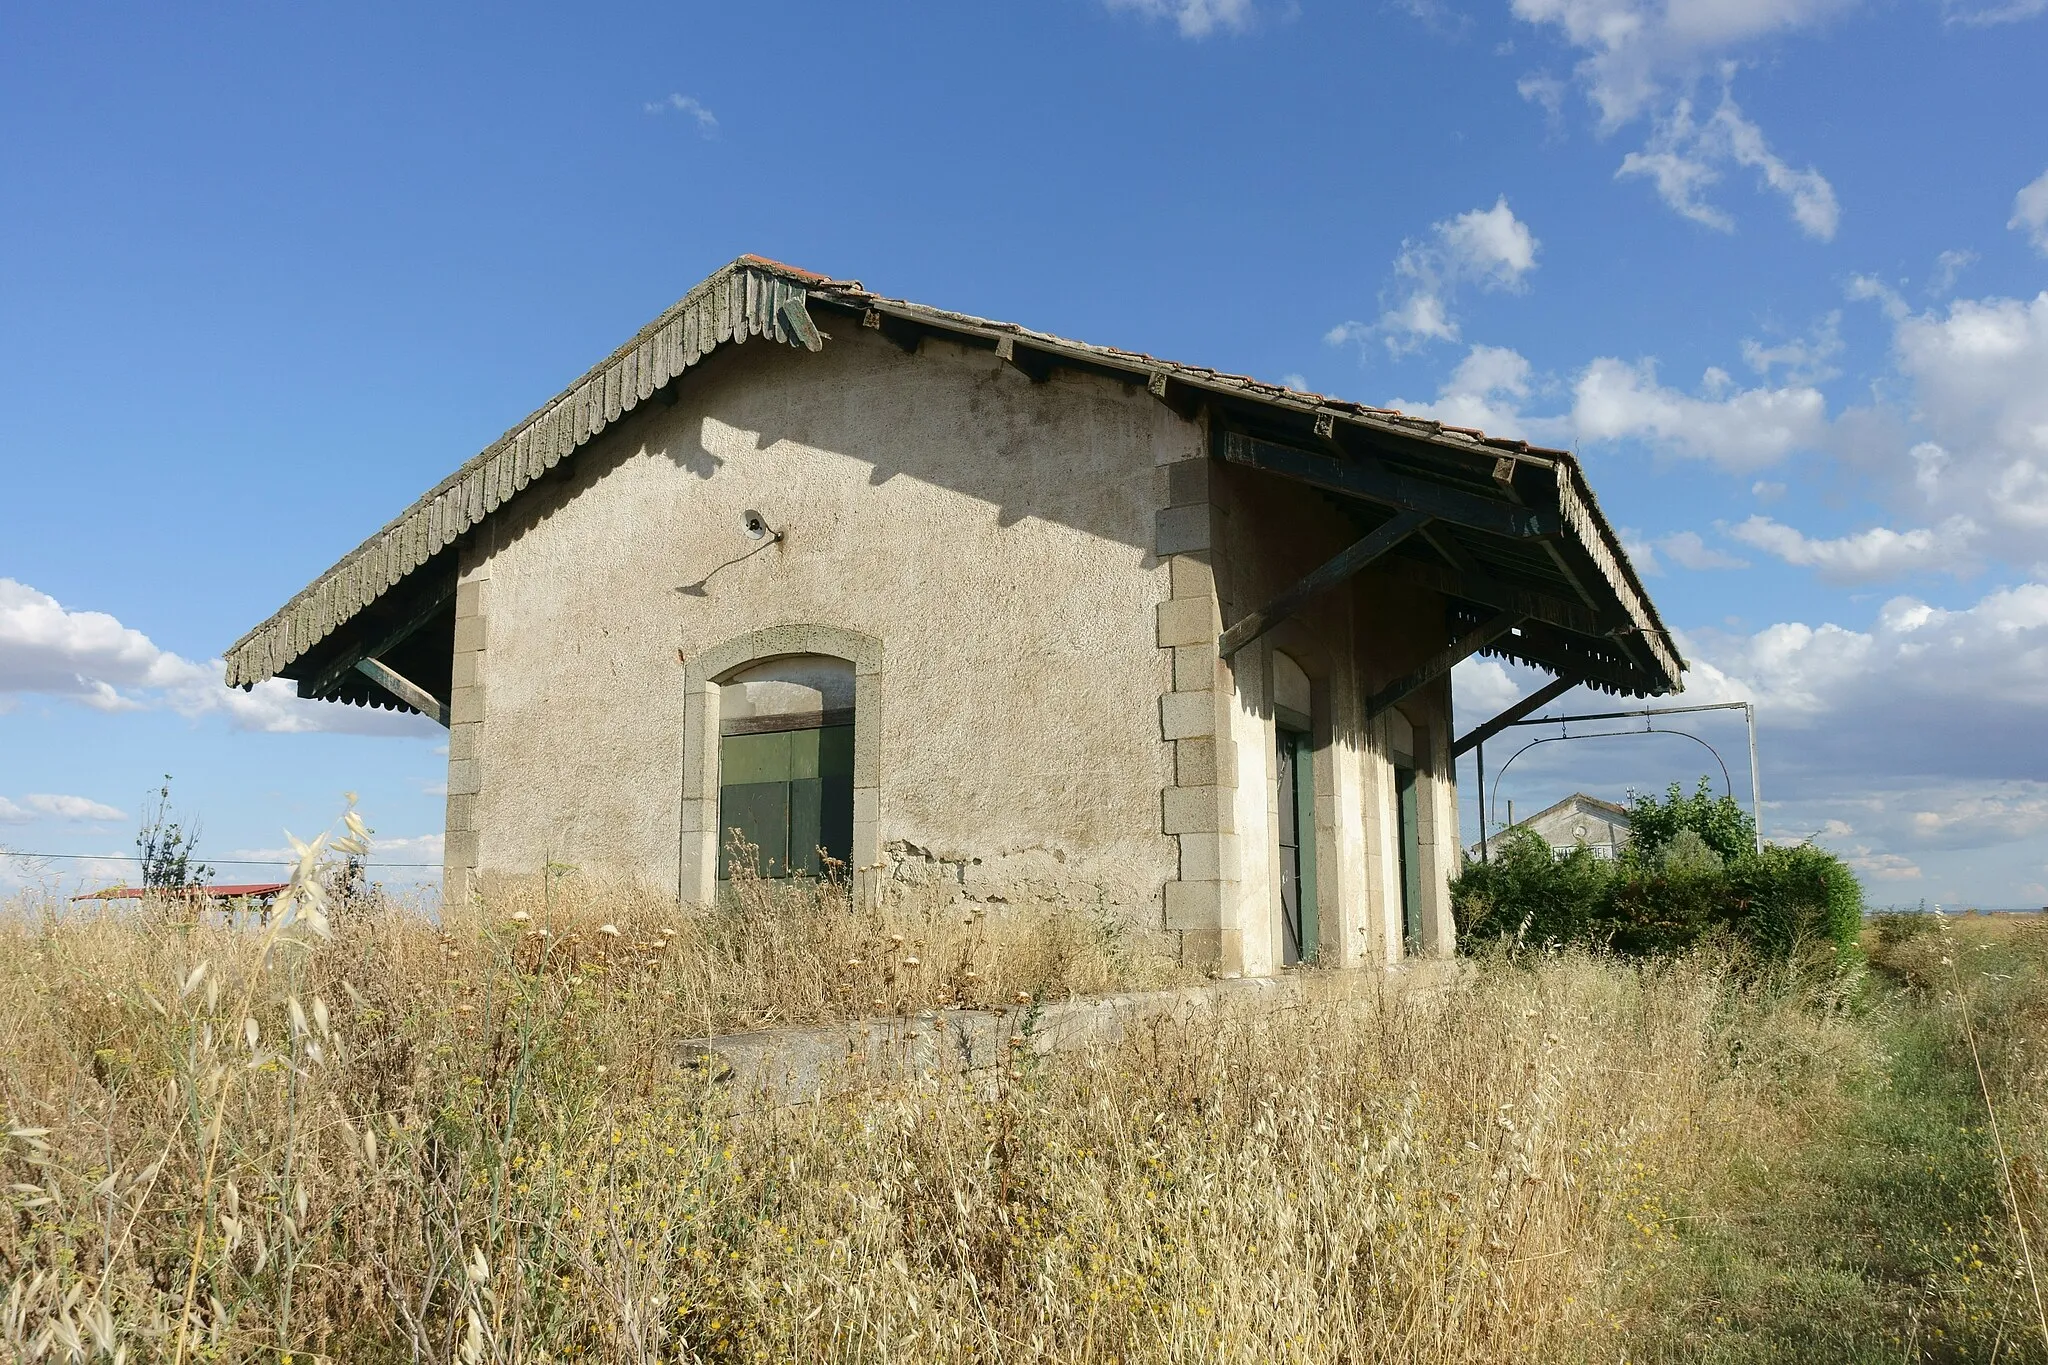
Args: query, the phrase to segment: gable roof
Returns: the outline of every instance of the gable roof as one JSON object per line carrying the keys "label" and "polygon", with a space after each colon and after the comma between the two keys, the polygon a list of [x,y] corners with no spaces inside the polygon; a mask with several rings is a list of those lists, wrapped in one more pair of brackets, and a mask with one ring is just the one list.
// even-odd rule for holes
{"label": "gable roof", "polygon": [[[1221,456],[1299,437],[1328,465],[1347,440],[1386,449],[1404,487],[1433,487],[1463,507],[1490,498],[1504,515],[1551,528],[1534,549],[1478,535],[1442,550],[1451,560],[1470,554],[1475,572],[1459,575],[1416,560],[1395,564],[1411,581],[1455,595],[1471,586],[1488,605],[1526,610],[1531,628],[1497,640],[1487,651],[1568,673],[1604,690],[1644,695],[1678,690],[1684,664],[1572,454],[1217,371],[872,294],[858,282],[837,280],[750,254],[711,275],[566,389],[448,476],[228,649],[225,682],[246,688],[274,676],[295,677],[303,694],[392,706],[390,694],[322,664],[330,637],[407,585],[430,563],[447,569],[425,600],[433,611],[453,587],[452,557],[442,558],[459,538],[718,348],[756,339],[816,352],[827,343],[810,310],[849,317],[913,349],[926,333],[985,347],[1038,379],[1054,368],[1080,369],[1140,385],[1190,416],[1209,406]],[[400,610],[385,602],[377,620],[387,624]]]}
{"label": "gable roof", "polygon": [[1523,818],[1514,827],[1530,826],[1553,815],[1571,808],[1592,811],[1621,824],[1628,825],[1632,823],[1629,810],[1625,806],[1580,792],[1573,794],[1534,814]]}

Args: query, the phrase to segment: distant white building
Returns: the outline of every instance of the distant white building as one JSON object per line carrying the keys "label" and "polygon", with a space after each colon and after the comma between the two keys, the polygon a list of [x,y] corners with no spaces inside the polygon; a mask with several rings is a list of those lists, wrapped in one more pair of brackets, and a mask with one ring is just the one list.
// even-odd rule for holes
{"label": "distant white building", "polygon": [[[1628,810],[1623,806],[1582,793],[1575,793],[1536,814],[1511,824],[1503,831],[1527,828],[1542,837],[1559,857],[1568,854],[1581,845],[1588,847],[1598,858],[1613,859],[1631,836],[1631,823]],[[1468,849],[1468,858],[1477,859],[1481,854],[1480,846],[1475,844]],[[1493,835],[1496,842],[1502,835]]]}

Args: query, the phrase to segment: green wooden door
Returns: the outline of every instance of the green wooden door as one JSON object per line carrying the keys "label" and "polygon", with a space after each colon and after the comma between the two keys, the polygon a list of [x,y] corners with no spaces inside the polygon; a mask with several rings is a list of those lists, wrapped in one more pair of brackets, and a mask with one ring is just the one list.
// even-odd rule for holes
{"label": "green wooden door", "polygon": [[720,744],[720,828],[718,877],[728,879],[732,837],[735,833],[757,849],[757,869],[763,876],[821,875],[826,857],[845,864],[852,854],[853,725],[836,725],[816,728],[727,735]]}
{"label": "green wooden door", "polygon": [[1280,893],[1283,931],[1283,965],[1292,965],[1315,958],[1319,941],[1315,848],[1315,822],[1312,742],[1307,732],[1276,726],[1280,857]]}
{"label": "green wooden door", "polygon": [[1396,765],[1395,774],[1401,907],[1404,940],[1411,945],[1419,942],[1421,931],[1421,860],[1419,844],[1419,806],[1417,776],[1415,768]]}

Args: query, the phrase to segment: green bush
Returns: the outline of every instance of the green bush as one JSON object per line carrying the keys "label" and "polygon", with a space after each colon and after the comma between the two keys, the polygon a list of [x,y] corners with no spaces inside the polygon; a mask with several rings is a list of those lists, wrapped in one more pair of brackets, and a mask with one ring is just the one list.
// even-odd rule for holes
{"label": "green bush", "polygon": [[1839,956],[1851,956],[1858,950],[1865,903],[1859,881],[1841,858],[1808,844],[1785,847],[1771,846],[1730,868],[1730,889],[1740,909],[1739,925],[1745,937],[1762,952],[1773,957],[1785,957],[1805,943],[1832,942]]}
{"label": "green bush", "polygon": [[1861,887],[1841,859],[1810,845],[1755,848],[1753,821],[1731,799],[1711,797],[1705,781],[1691,796],[1674,784],[1664,799],[1637,797],[1632,804],[1634,838],[1618,860],[1604,861],[1583,846],[1560,855],[1528,828],[1511,830],[1492,843],[1492,861],[1469,863],[1451,888],[1461,939],[1471,945],[1505,937],[1532,943],[1586,944],[1634,956],[1683,950],[1714,934],[1729,933],[1769,959],[1784,960],[1814,944],[1830,943],[1839,957],[1856,953],[1864,913]]}
{"label": "green bush", "polygon": [[1628,853],[1640,857],[1655,857],[1670,847],[1683,832],[1692,832],[1727,863],[1755,853],[1757,831],[1752,817],[1730,796],[1712,796],[1709,779],[1703,776],[1694,792],[1688,796],[1677,782],[1671,784],[1664,799],[1632,792],[1629,801],[1631,836]]}
{"label": "green bush", "polygon": [[1516,828],[1493,840],[1491,862],[1469,862],[1452,887],[1454,911],[1462,940],[1514,937],[1533,942],[1577,942],[1597,939],[1604,918],[1613,866],[1583,846],[1556,857],[1547,841],[1526,828]]}

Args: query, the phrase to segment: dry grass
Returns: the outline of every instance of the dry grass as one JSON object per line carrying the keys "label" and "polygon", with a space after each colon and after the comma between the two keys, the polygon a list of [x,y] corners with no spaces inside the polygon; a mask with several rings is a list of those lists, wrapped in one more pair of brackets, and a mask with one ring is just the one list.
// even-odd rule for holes
{"label": "dry grass", "polygon": [[437,927],[407,914],[341,919],[330,939],[286,923],[274,937],[116,917],[16,917],[0,930],[0,1109],[15,1132],[0,1151],[10,1215],[0,1226],[0,1343],[22,1360],[720,1360],[1613,1359],[1635,1332],[1696,1205],[1708,1205],[1747,1149],[1794,1146],[1837,1117],[1845,1080],[1871,1065],[1867,1037],[1840,1017],[1696,959],[1641,969],[1579,956],[1481,964],[1445,996],[1404,1006],[1325,1008],[1158,1030],[1119,1047],[1018,1068],[996,1082],[935,1083],[774,1113],[741,1114],[673,1060],[678,1037],[756,1024],[1159,983],[1177,968],[1082,911],[996,920],[934,902],[865,915],[805,888],[749,887],[738,909],[703,916],[556,882]]}

